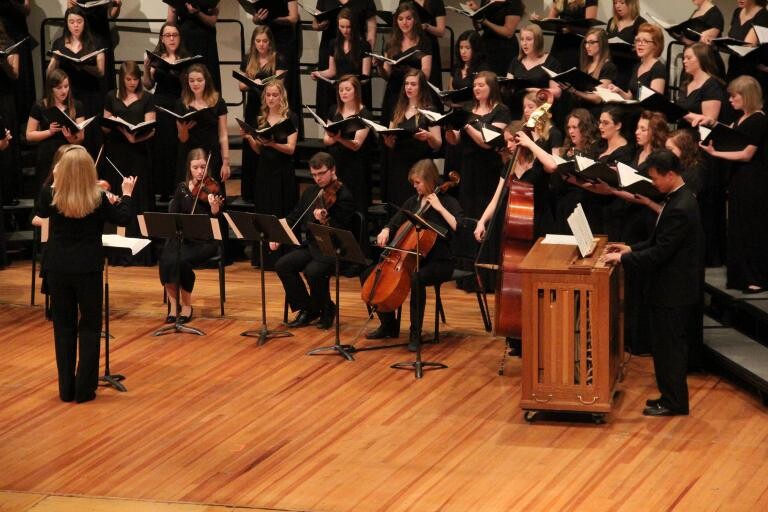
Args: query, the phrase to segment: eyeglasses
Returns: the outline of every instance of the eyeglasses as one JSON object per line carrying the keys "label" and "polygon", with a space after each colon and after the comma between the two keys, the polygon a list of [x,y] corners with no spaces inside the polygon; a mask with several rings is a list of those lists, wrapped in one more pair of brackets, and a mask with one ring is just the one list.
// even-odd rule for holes
{"label": "eyeglasses", "polygon": [[599,41],[597,40],[585,40],[584,43],[585,46],[590,45],[599,44]]}
{"label": "eyeglasses", "polygon": [[640,38],[635,38],[633,42],[637,45],[647,45],[654,44],[654,41],[652,40]]}
{"label": "eyeglasses", "polygon": [[330,169],[328,169],[318,172],[311,172],[311,176],[314,178],[319,178],[325,175],[330,172]]}
{"label": "eyeglasses", "polygon": [[169,34],[164,34],[163,33],[162,38],[171,39],[175,39],[180,37],[180,34],[176,33],[167,33]]}

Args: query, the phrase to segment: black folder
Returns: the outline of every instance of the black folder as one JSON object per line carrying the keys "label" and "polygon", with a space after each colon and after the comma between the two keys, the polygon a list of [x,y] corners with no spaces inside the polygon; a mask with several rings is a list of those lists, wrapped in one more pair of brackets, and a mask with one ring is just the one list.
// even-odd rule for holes
{"label": "black folder", "polygon": [[79,124],[73,119],[68,116],[68,114],[56,107],[50,107],[44,110],[43,115],[49,122],[56,122],[63,127],[67,128],[74,133],[81,131],[96,118],[92,117]]}
{"label": "black folder", "polygon": [[740,151],[751,145],[758,145],[748,134],[738,131],[724,124],[718,122],[712,127],[699,126],[699,133],[701,141],[705,146],[712,142],[715,149],[719,151]]}
{"label": "black folder", "polygon": [[285,0],[238,0],[239,3],[248,14],[252,15],[262,9],[266,9],[269,13],[267,20],[272,20],[276,18],[288,16],[288,2]]}
{"label": "black folder", "polygon": [[136,124],[132,124],[118,117],[102,117],[101,121],[101,125],[105,127],[114,129],[123,128],[134,136],[142,136],[153,130],[156,126],[156,121],[146,121]]}
{"label": "black folder", "polygon": [[540,26],[543,31],[560,32],[567,28],[568,29],[587,29],[598,26],[606,25],[606,23],[595,19],[574,19],[548,18],[547,19],[531,20],[531,22]]}
{"label": "black folder", "polygon": [[158,105],[155,105],[155,109],[178,120],[178,121],[187,122],[195,121],[202,113],[210,109],[212,107],[208,107],[198,110],[191,110],[183,114],[180,114],[174,111],[170,110]]}
{"label": "black folder", "polygon": [[573,67],[566,71],[560,73],[556,73],[543,66],[544,71],[550,76],[551,80],[582,92],[592,92],[600,83],[601,81],[575,67]]}
{"label": "black folder", "polygon": [[252,89],[259,91],[263,90],[264,86],[270,81],[278,79],[282,79],[285,73],[280,73],[273,75],[260,79],[260,83],[253,79],[249,77],[241,70],[236,69],[232,71],[232,76],[236,79]]}
{"label": "black folder", "polygon": [[240,119],[236,118],[236,121],[241,128],[247,133],[257,138],[268,140],[279,139],[281,140],[286,138],[297,130],[290,118],[287,118],[274,125],[269,126],[262,128],[254,128],[247,123]]}
{"label": "black folder", "polygon": [[149,65],[158,68],[168,70],[180,70],[189,65],[197,63],[202,63],[204,59],[201,55],[197,55],[180,59],[173,63],[169,62],[160,56],[149,50],[144,50],[149,60]]}

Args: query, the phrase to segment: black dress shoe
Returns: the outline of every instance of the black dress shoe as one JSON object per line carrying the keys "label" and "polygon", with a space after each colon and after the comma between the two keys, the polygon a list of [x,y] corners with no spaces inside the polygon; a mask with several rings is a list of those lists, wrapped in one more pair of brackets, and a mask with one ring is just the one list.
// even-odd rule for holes
{"label": "black dress shoe", "polygon": [[190,313],[188,316],[184,315],[180,315],[179,318],[179,323],[181,324],[185,324],[191,321],[193,314],[193,308],[190,309]]}
{"label": "black dress shoe", "polygon": [[650,416],[655,417],[668,416],[687,415],[689,411],[685,410],[670,409],[662,404],[658,403],[654,406],[650,406],[646,407],[643,411],[643,416]]}
{"label": "black dress shoe", "polygon": [[660,404],[661,400],[661,397],[660,397],[656,399],[647,399],[645,403],[647,407],[655,407]]}
{"label": "black dress shoe", "polygon": [[311,313],[305,310],[301,310],[293,321],[287,323],[286,326],[290,328],[294,328],[307,326],[313,321],[319,318],[319,313]]}
{"label": "black dress shoe", "polygon": [[372,340],[384,339],[395,338],[397,337],[396,329],[385,325],[380,325],[378,328],[366,334],[365,338]]}
{"label": "black dress shoe", "polygon": [[336,312],[336,308],[332,301],[329,307],[321,315],[320,319],[316,325],[317,328],[325,330],[329,329],[334,323]]}
{"label": "black dress shoe", "polygon": [[177,322],[176,321],[176,316],[174,315],[168,315],[165,320],[165,323],[169,324]]}

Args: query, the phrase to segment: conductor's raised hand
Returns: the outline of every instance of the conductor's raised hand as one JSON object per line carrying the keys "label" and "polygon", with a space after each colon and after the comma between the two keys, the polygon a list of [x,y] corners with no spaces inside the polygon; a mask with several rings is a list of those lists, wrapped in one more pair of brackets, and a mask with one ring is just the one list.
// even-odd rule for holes
{"label": "conductor's raised hand", "polygon": [[131,196],[133,192],[135,185],[137,181],[137,177],[133,176],[124,177],[121,185],[122,195],[127,196]]}

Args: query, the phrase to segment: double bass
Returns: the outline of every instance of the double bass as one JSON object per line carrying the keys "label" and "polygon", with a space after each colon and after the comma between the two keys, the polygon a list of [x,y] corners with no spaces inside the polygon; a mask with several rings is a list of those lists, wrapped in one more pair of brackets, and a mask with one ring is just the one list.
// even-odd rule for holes
{"label": "double bass", "polygon": [[[528,150],[519,146],[505,169],[505,188],[508,192],[506,202],[500,202],[489,226],[489,231],[495,224],[496,216],[500,213],[504,214],[500,237],[500,250],[497,264],[486,264],[478,262],[482,251],[482,243],[475,264],[476,275],[478,283],[482,283],[479,272],[480,269],[497,270],[495,292],[494,335],[520,339],[522,332],[522,295],[521,276],[518,271],[519,265],[534,243],[534,198],[533,185],[516,179],[514,173],[514,169],[521,152]],[[523,129],[530,134],[545,117],[551,107],[552,95],[548,90],[541,90],[537,98],[544,103],[530,115]],[[483,243],[488,240],[487,233]]]}
{"label": "double bass", "polygon": [[[418,246],[421,257],[427,255],[436,242],[437,234],[430,230],[417,230],[411,221],[406,221],[398,229],[390,244],[391,249],[387,249],[382,252],[379,262],[363,284],[361,292],[361,297],[364,302],[379,312],[392,312],[402,305],[410,291],[411,278],[416,268],[416,257],[415,253],[418,239]],[[453,171],[448,176],[449,180],[435,188],[434,193],[443,193],[460,182],[459,174]],[[428,202],[415,213],[421,217],[431,206]]]}

